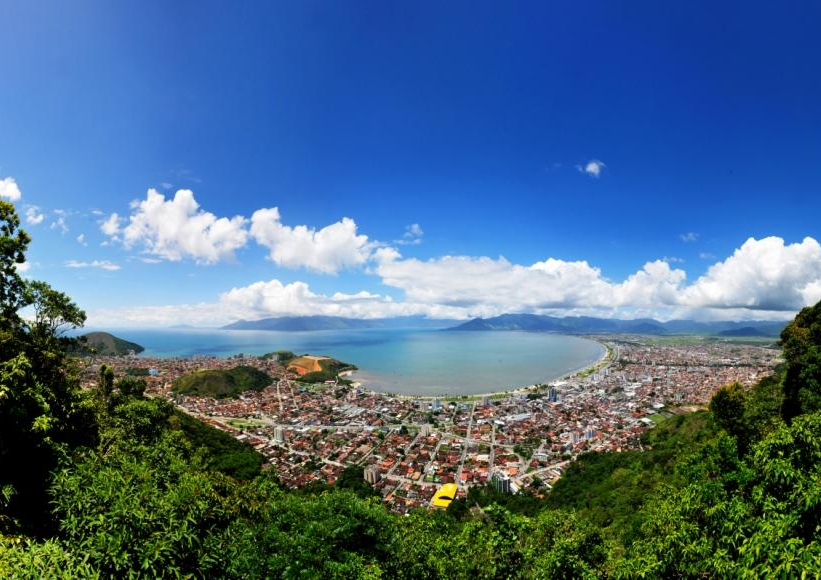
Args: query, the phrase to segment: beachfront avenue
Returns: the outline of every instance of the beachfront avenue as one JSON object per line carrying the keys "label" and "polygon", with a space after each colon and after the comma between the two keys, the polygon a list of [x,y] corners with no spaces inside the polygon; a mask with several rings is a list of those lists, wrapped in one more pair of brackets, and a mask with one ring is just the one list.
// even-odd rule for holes
{"label": "beachfront avenue", "polygon": [[[297,376],[274,360],[248,356],[179,358],[97,357],[85,360],[84,377],[90,387],[103,363],[121,374],[139,369],[149,370],[147,394],[171,400],[181,409],[255,447],[284,484],[296,487],[319,481],[333,483],[348,465],[365,467],[367,478],[394,511],[403,513],[414,507],[431,506],[435,492],[445,483],[457,484],[457,496],[464,496],[469,486],[503,482],[506,490],[544,495],[561,475],[566,464],[583,451],[620,451],[639,448],[639,435],[670,416],[703,407],[717,388],[734,381],[749,386],[769,374],[780,361],[780,350],[762,342],[749,344],[703,339],[664,339],[634,336],[593,337],[607,346],[608,354],[598,365],[551,383],[484,396],[427,398],[398,397],[332,381],[313,385],[298,383]],[[260,392],[245,392],[237,400],[173,395],[171,388],[176,379],[195,370],[231,368],[241,364],[255,367],[271,375],[272,383]]]}

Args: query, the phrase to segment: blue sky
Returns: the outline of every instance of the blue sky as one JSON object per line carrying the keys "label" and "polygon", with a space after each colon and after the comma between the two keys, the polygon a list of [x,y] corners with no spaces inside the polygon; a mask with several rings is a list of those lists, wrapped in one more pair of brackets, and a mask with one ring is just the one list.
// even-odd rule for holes
{"label": "blue sky", "polygon": [[33,239],[25,274],[70,293],[97,324],[221,323],[231,318],[289,314],[484,316],[507,312],[713,318],[787,318],[799,307],[821,299],[821,132],[821,7],[817,3],[693,2],[456,3],[324,2],[163,2],[21,2],[0,4],[0,184],[0,195],[14,200]]}

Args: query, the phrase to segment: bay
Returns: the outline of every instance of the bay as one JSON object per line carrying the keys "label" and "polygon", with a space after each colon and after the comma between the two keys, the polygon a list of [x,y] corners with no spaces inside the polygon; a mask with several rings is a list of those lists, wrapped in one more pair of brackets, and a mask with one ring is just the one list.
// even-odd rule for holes
{"label": "bay", "polygon": [[418,396],[469,395],[506,390],[549,381],[594,363],[604,355],[604,347],[597,342],[580,337],[546,333],[515,331],[470,332],[423,329],[376,329],[297,332],[265,331],[236,331],[216,329],[121,329],[112,331],[117,336],[140,344],[147,349],[141,356],[155,357],[228,356],[239,354],[258,355],[277,350],[289,350],[299,354],[327,355],[355,365],[360,369],[351,378],[372,390]]}

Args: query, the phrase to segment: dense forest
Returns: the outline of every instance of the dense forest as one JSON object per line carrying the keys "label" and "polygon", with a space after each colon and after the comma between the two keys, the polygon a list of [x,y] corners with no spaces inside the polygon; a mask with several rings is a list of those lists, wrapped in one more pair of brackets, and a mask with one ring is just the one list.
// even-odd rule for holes
{"label": "dense forest", "polygon": [[719,388],[707,411],[673,419],[645,435],[643,452],[583,455],[545,499],[475,490],[444,512],[421,510],[403,518],[389,513],[353,469],[333,488],[285,490],[271,474],[260,470],[261,459],[253,450],[179,412],[166,401],[144,397],[144,381],[131,375],[119,380],[103,366],[96,387],[82,390],[66,331],[83,325],[85,315],[66,295],[41,282],[25,280],[17,273],[29,242],[12,204],[0,202],[0,578],[192,577],[215,578],[379,578],[762,577],[821,576],[821,304],[803,310],[781,333],[785,367],[749,391],[735,384]]}

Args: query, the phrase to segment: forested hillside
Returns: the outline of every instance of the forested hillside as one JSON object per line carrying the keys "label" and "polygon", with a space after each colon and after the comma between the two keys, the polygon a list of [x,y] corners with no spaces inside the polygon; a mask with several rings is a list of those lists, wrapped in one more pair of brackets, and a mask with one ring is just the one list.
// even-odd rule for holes
{"label": "forested hillside", "polygon": [[86,316],[69,298],[43,283],[25,280],[17,273],[29,242],[11,203],[0,202],[0,578],[192,577],[201,578],[363,578],[782,577],[821,575],[821,304],[803,310],[782,334],[786,368],[749,391],[737,385],[723,386],[706,412],[672,420],[644,437],[645,452],[582,456],[545,500],[473,492],[469,502],[454,502],[448,512],[417,511],[408,517],[395,517],[361,488],[359,477],[345,477],[336,489],[287,490],[260,468],[256,452],[177,412],[169,403],[144,397],[144,383],[134,376],[118,380],[104,367],[94,388],[81,390],[65,331],[82,325]]}
{"label": "forested hillside", "polygon": [[224,370],[220,369],[196,371],[183,376],[174,382],[173,389],[174,393],[198,396],[211,397],[220,399],[229,398],[236,398],[242,393],[249,390],[258,391],[263,389],[272,382],[271,377],[256,368],[244,365],[240,365],[231,369]]}
{"label": "forested hillside", "polygon": [[72,345],[71,354],[89,355],[93,354],[105,356],[121,356],[131,354],[139,354],[145,350],[143,346],[120,338],[106,332],[90,332],[79,337],[75,345]]}

